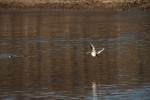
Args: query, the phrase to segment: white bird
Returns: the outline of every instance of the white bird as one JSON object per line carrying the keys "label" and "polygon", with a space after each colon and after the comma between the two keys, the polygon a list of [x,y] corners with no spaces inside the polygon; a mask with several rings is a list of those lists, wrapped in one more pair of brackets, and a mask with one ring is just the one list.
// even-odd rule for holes
{"label": "white bird", "polygon": [[97,57],[96,56],[98,57],[98,54],[99,54],[105,49],[103,48],[97,52],[96,51],[94,45],[91,43],[90,42],[91,52],[87,52],[88,55],[90,53],[93,57]]}

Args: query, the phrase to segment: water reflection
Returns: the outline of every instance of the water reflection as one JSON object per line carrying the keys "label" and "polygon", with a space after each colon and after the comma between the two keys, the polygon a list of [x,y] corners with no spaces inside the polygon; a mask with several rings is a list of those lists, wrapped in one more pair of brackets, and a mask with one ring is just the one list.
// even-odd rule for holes
{"label": "water reflection", "polygon": [[[150,14],[148,11],[144,12],[114,12],[110,13],[87,11],[75,12],[77,11],[10,11],[1,11],[0,18],[0,69],[0,99],[7,100],[38,100],[36,99],[45,100],[49,99],[56,100],[60,99],[64,100],[68,99],[87,100],[96,100],[123,99],[121,100],[130,99],[134,99],[138,100],[150,98],[148,94],[150,93],[150,85],[149,50],[150,50],[149,43],[150,37],[149,32],[150,22],[149,18]],[[99,58],[94,58],[86,54],[89,49],[89,41],[96,45],[98,50],[102,47],[106,48]],[[10,54],[15,55],[15,59],[4,59],[9,57]],[[90,82],[94,82],[92,87]]]}
{"label": "water reflection", "polygon": [[97,95],[97,89],[96,82],[92,82],[92,86],[93,94],[92,92],[93,96],[93,100],[98,100]]}
{"label": "water reflection", "polygon": [[[59,100],[57,99],[66,100],[70,99],[81,100],[83,99],[88,100],[114,100],[119,99],[124,100],[128,99],[144,100],[148,100],[149,98],[150,89],[149,91],[150,85],[149,85],[146,84],[141,87],[132,88],[128,89],[124,89],[122,88],[118,85],[101,85],[96,88],[95,87],[92,91],[92,93],[90,93],[90,90],[84,92],[86,93],[85,96],[82,96],[82,94],[75,95],[71,97],[71,95],[66,95],[69,93],[66,91],[48,91],[47,89],[43,89],[38,91],[30,92],[20,91],[2,92],[1,95],[0,94],[2,100],[19,100],[21,99],[26,100],[24,99],[35,100],[37,99],[44,100],[50,99],[55,100]],[[91,97],[90,95],[92,95],[92,99]]]}

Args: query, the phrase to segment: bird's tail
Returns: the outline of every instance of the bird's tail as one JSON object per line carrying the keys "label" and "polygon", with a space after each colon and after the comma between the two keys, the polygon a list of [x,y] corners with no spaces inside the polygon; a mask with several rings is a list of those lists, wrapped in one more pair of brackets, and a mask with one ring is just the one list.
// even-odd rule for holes
{"label": "bird's tail", "polygon": [[87,54],[90,54],[92,52],[87,52]]}

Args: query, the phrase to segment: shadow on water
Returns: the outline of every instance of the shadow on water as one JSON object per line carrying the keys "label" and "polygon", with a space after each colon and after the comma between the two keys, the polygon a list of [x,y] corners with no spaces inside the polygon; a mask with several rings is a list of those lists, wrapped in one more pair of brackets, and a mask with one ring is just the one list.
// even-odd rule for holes
{"label": "shadow on water", "polygon": [[[150,15],[149,11],[110,12],[78,11],[14,11],[6,10],[0,12],[0,17],[1,21],[0,26],[0,99],[5,100],[59,100],[57,99],[66,100],[128,100],[145,100],[150,98],[149,93],[150,95],[150,62],[149,64],[150,56],[149,51],[150,37],[149,33],[150,21],[149,19]],[[99,57],[94,57],[86,54],[90,49],[90,42],[95,46],[97,50],[104,48],[106,49],[101,53]]]}

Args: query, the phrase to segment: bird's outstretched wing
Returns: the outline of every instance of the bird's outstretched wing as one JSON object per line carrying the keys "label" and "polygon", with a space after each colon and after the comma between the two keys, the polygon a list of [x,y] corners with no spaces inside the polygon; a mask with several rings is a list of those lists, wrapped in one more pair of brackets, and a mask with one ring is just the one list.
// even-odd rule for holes
{"label": "bird's outstretched wing", "polygon": [[103,48],[96,53],[99,54],[105,49]]}
{"label": "bird's outstretched wing", "polygon": [[91,50],[94,51],[95,51],[95,48],[91,42],[90,44]]}

